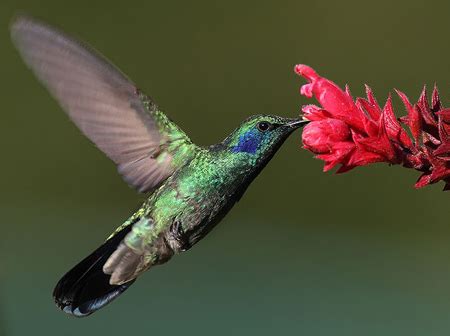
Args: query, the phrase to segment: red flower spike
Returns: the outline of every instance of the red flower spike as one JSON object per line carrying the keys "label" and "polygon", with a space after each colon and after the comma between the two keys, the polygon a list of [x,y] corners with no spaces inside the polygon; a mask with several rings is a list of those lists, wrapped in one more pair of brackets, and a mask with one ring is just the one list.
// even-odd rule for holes
{"label": "red flower spike", "polygon": [[[425,86],[417,102],[414,106],[403,92],[396,90],[406,109],[407,115],[399,119],[395,115],[390,94],[383,109],[377,102],[371,89],[366,85],[366,99],[360,98],[353,99],[347,85],[344,91],[331,81],[318,75],[312,68],[305,65],[296,65],[295,72],[307,79],[309,83],[301,87],[300,93],[310,98],[314,96],[321,106],[307,105],[302,108],[303,117],[311,121],[304,129],[302,136],[304,147],[317,155],[318,159],[325,161],[324,171],[328,171],[339,165],[337,173],[344,173],[356,167],[378,162],[385,162],[391,164],[400,164],[405,167],[416,169],[422,173],[415,185],[416,189],[443,180],[445,184],[444,190],[450,190],[450,110],[442,107],[437,87],[433,89],[430,108]],[[411,132],[414,142],[402,126],[407,126]]]}

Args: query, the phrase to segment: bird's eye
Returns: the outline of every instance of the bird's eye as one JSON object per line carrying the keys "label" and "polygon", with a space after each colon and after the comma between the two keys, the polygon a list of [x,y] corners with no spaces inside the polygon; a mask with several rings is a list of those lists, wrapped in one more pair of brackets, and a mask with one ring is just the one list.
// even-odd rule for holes
{"label": "bird's eye", "polygon": [[271,124],[267,122],[263,121],[264,122],[259,122],[257,125],[258,130],[262,132],[264,132],[270,129],[271,128]]}

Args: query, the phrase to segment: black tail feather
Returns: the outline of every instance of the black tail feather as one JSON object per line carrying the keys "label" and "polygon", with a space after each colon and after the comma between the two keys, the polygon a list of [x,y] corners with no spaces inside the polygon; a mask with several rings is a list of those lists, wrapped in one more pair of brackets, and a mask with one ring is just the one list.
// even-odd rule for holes
{"label": "black tail feather", "polygon": [[103,266],[109,257],[116,249],[125,236],[131,229],[131,224],[108,240],[90,255],[83,260],[62,277],[54,289],[53,295],[57,306],[66,313],[79,317],[87,316],[106,305],[126,290],[134,281],[133,280],[121,285],[110,285],[109,281],[110,275],[103,273]]}

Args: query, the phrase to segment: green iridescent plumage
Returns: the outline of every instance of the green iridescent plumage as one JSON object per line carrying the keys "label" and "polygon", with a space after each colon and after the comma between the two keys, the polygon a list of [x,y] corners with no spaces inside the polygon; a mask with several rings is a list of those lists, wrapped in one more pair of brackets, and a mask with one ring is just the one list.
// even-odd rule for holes
{"label": "green iridescent plumage", "polygon": [[[143,93],[139,92],[139,97],[142,102],[144,107],[156,122],[158,130],[163,136],[160,145],[162,149],[162,152],[172,156],[171,164],[175,170],[176,169],[180,168],[186,161],[190,159],[197,148],[197,146],[193,144],[187,135],[158,108],[155,103]],[[164,162],[164,157],[158,159],[159,163]]]}
{"label": "green iridescent plumage", "polygon": [[150,193],[148,198],[138,210],[108,238],[106,242],[67,273],[56,286],[54,295],[57,305],[66,312],[78,316],[86,316],[106,305],[130,286],[141,273],[152,266],[166,262],[175,254],[189,249],[209,232],[226,214],[241,197],[249,185],[270,160],[288,136],[297,128],[303,125],[304,121],[267,115],[259,115],[248,118],[222,142],[208,147],[200,147],[192,143],[185,133],[163,113],[151,99],[139,91],[127,77],[91,48],[44,24],[28,18],[20,17],[11,25],[12,38],[26,63],[49,90],[84,134],[115,163],[124,180],[139,191]]}
{"label": "green iridescent plumage", "polygon": [[[190,247],[206,234],[217,223],[222,211],[230,208],[240,197],[248,185],[270,159],[281,144],[295,128],[280,126],[270,131],[262,132],[257,129],[257,125],[262,122],[266,122],[272,125],[285,125],[293,120],[272,116],[255,116],[246,121],[221,143],[205,148],[196,147],[192,152],[192,157],[185,165],[166,180],[149,198],[137,212],[115,232],[119,232],[127,226],[134,223],[132,230],[125,239],[125,244],[136,252],[136,256],[144,253],[146,262],[170,258],[173,252],[177,253]],[[251,134],[255,132],[262,137],[256,139],[257,145],[254,151],[236,151],[235,149],[246,135],[249,141],[255,140],[255,136]],[[151,248],[162,235],[170,244],[169,255],[160,256],[160,251]],[[184,236],[185,241],[180,242],[172,238],[174,234],[171,230],[171,226],[176,222],[181,223],[176,234]],[[125,278],[117,278],[116,284],[121,284],[134,278],[139,274],[131,274]],[[136,268],[140,272],[151,265],[143,265]],[[148,225],[150,217],[153,225]]]}

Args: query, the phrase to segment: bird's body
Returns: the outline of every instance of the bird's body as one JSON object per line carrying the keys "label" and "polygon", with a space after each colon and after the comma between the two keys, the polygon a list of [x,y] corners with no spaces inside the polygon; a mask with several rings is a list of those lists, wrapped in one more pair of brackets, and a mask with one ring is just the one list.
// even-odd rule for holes
{"label": "bird's body", "polygon": [[[117,230],[119,231],[132,224],[132,229],[124,240],[124,245],[133,249],[134,255],[142,257],[139,261],[140,265],[130,273],[125,269],[118,266],[124,252],[129,250],[119,248],[104,266],[104,271],[111,274],[110,283],[121,284],[133,279],[140,273],[152,265],[167,261],[174,254],[187,250],[207,234],[226,214],[240,198],[251,182],[275,153],[277,148],[268,156],[263,156],[245,151],[238,152],[233,150],[239,143],[233,144],[234,139],[241,137],[240,128],[222,143],[205,148],[193,146],[190,150],[192,155],[186,164],[173,173],[159,188],[155,190],[138,211]],[[288,121],[274,116],[257,116],[256,120]],[[252,117],[251,123],[256,122]]]}
{"label": "bird's body", "polygon": [[152,266],[166,262],[175,254],[189,249],[209,232],[226,214],[239,199],[253,180],[270,160],[289,135],[297,128],[305,123],[300,120],[268,115],[258,115],[248,118],[225,139],[216,145],[202,147],[195,145],[181,129],[175,124],[123,74],[94,51],[51,27],[28,18],[19,18],[12,26],[12,37],[26,62],[60,103],[73,121],[117,166],[125,181],[140,192],[149,192],[149,197],[139,209],[107,239],[105,243],[66,274],[55,287],[54,295],[57,305],[66,312],[78,316],[86,316],[106,305],[130,286],[139,275]]}

